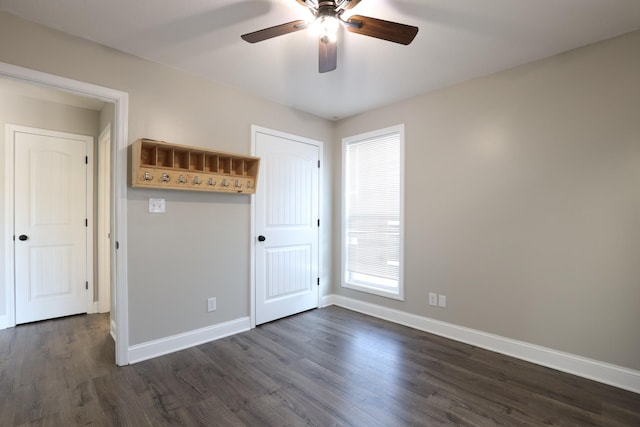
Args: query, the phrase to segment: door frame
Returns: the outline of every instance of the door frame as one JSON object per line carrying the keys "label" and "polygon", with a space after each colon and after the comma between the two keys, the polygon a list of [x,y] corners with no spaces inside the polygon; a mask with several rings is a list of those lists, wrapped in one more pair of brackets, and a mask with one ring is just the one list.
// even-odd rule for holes
{"label": "door frame", "polygon": [[[112,137],[114,141],[111,148],[111,228],[112,232],[111,247],[111,288],[115,295],[115,331],[114,336],[116,353],[115,358],[116,364],[120,366],[129,364],[129,339],[127,245],[127,163],[128,141],[128,93],[92,84],[66,78],[6,63],[0,61],[0,76],[74,94],[98,99],[115,105],[114,131]],[[15,325],[15,314],[14,309],[9,310],[9,301],[6,299],[7,323]],[[8,277],[9,268],[5,268],[5,283],[12,283],[13,279]],[[13,239],[6,238],[6,249],[13,245]],[[11,266],[12,260],[6,266]],[[11,310],[13,317],[9,316]],[[7,260],[9,255],[4,255]]]}
{"label": "door frame", "polygon": [[[6,289],[7,313],[10,327],[16,326],[15,254],[15,231],[15,134],[20,133],[30,133],[42,136],[70,139],[84,142],[87,146],[87,157],[93,160],[95,137],[72,133],[55,131],[47,129],[10,124],[5,125],[5,204],[6,208],[5,219],[5,234],[7,238],[7,249],[5,257],[11,263],[5,263],[7,281],[5,283]],[[94,216],[94,171],[93,162],[88,162],[86,172],[86,187],[85,210],[88,221],[85,239],[86,251],[86,280],[93,284],[89,288],[84,302],[87,313],[95,313],[94,304],[94,238],[95,225],[93,220]],[[14,239],[8,239],[11,235]],[[7,280],[11,277],[11,283]]]}
{"label": "door frame", "polygon": [[109,164],[111,148],[111,121],[105,125],[98,137],[96,146],[97,160],[97,169],[96,174],[98,190],[96,196],[97,203],[96,226],[96,254],[95,259],[97,263],[95,271],[96,283],[94,287],[97,292],[98,298],[95,302],[94,312],[99,313],[110,312],[110,287],[109,278],[110,274],[105,273],[110,270],[110,245],[108,236],[110,225],[109,217],[110,211],[110,203],[111,197],[105,189],[110,181],[110,174]]}
{"label": "door frame", "polygon": [[[251,195],[250,242],[250,329],[256,328],[256,305],[255,301],[256,293],[256,229],[255,225],[256,213],[255,195]],[[310,145],[318,147],[318,157],[322,165],[323,157],[323,142],[292,134],[255,125],[251,125],[251,155],[256,155],[256,146],[257,134],[261,133],[283,138]],[[322,215],[323,209],[322,199],[323,191],[323,187],[322,168],[320,168],[318,176],[318,212],[320,224],[327,224]],[[322,250],[323,246],[322,229],[318,228],[318,276],[323,279],[323,263]],[[321,305],[321,286],[318,286],[318,309]],[[258,186],[256,191],[260,191],[260,180],[258,179]]]}

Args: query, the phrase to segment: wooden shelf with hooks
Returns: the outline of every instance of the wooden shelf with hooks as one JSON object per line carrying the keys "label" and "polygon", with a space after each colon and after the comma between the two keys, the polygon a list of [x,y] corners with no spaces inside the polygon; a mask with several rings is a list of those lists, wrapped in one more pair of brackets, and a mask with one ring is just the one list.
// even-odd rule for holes
{"label": "wooden shelf with hooks", "polygon": [[247,156],[214,150],[180,145],[142,138],[135,141],[131,146],[131,186],[135,187],[246,194],[255,194],[260,161],[259,157]]}

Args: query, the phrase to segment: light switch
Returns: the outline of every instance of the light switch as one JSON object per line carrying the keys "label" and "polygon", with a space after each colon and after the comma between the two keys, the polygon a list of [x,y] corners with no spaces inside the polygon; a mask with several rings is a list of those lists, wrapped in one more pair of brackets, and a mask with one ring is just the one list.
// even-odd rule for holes
{"label": "light switch", "polygon": [[149,207],[148,209],[149,213],[165,213],[166,211],[166,202],[164,198],[149,198]]}

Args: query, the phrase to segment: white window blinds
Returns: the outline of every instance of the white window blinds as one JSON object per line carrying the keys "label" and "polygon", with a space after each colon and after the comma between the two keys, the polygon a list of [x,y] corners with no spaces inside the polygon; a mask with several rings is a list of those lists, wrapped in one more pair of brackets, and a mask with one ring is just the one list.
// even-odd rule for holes
{"label": "white window blinds", "polygon": [[401,296],[402,200],[402,129],[398,126],[358,137],[349,138],[344,141],[344,174],[343,259],[344,286],[364,290],[374,290]]}

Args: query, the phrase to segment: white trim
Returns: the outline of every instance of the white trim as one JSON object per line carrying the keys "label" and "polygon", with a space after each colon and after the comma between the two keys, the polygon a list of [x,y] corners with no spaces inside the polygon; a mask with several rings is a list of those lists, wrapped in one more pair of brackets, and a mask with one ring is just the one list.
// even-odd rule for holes
{"label": "white trim", "polygon": [[8,141],[13,141],[12,136],[12,131],[7,124],[5,127],[5,167],[4,171],[5,183],[4,197],[5,203],[5,265],[5,315],[6,327],[15,327],[15,300],[14,289],[15,285],[14,270],[14,243],[13,239],[14,231],[14,199],[13,195],[14,189],[14,142],[8,143]]}
{"label": "white trim", "polygon": [[[79,95],[92,97],[115,104],[114,143],[112,147],[112,197],[112,238],[111,243],[112,249],[112,281],[115,277],[115,290],[116,296],[115,319],[118,326],[116,340],[116,365],[128,365],[128,348],[129,336],[128,313],[127,234],[127,160],[128,138],[128,93],[104,87],[65,78],[5,63],[0,62],[0,76],[26,81],[35,84]],[[116,251],[115,242],[119,242],[120,249]]]}
{"label": "white trim", "polygon": [[338,297],[338,295],[334,294],[323,295],[320,301],[320,308],[325,308],[330,306],[333,305],[342,306],[340,307],[349,308],[337,302],[340,300],[337,298],[345,298],[343,297]]}
{"label": "white trim", "polygon": [[[7,208],[5,212],[5,234],[7,242],[5,256],[5,280],[7,308],[7,327],[16,327],[15,296],[15,246],[10,236],[15,236],[14,210],[15,206],[15,139],[17,133],[32,134],[81,142],[85,144],[86,155],[89,159],[93,159],[94,149],[94,137],[92,136],[32,127],[10,124],[5,124],[5,178],[6,182],[4,198]],[[85,174],[85,213],[87,220],[87,226],[85,240],[86,263],[85,278],[89,285],[84,306],[88,313],[95,313],[94,301],[94,295],[94,257],[93,237],[94,229],[93,219],[94,193],[94,171],[93,162],[88,162]]]}
{"label": "white trim", "polygon": [[507,338],[477,330],[364,302],[334,294],[324,297],[322,301],[324,307],[331,305],[335,305],[372,316],[458,341],[530,362],[637,393],[640,393],[640,371],[635,370],[524,342]]}
{"label": "white trim", "polygon": [[[256,280],[255,269],[256,261],[255,263],[256,253],[256,230],[255,223],[256,219],[255,212],[255,194],[252,193],[250,203],[250,234],[249,238],[250,242],[250,304],[250,310],[249,314],[250,324],[250,329],[256,328],[255,301],[256,290],[255,288]],[[256,134],[260,128],[254,125],[251,125],[251,144],[250,151],[251,155],[255,156],[256,150]],[[256,191],[259,189],[256,185]]]}
{"label": "white trim", "polygon": [[[404,301],[404,252],[405,230],[405,129],[404,123],[348,137],[342,139],[341,150],[341,178],[340,197],[341,201],[340,228],[340,282],[342,287],[362,292],[397,300]],[[396,133],[400,136],[400,198],[399,202],[400,214],[400,243],[398,288],[397,292],[388,288],[347,281],[345,277],[347,248],[345,239],[347,225],[345,220],[347,205],[345,201],[346,173],[346,150],[349,145]]]}
{"label": "white trim", "polygon": [[329,289],[327,285],[329,282],[328,278],[323,275],[324,271],[323,266],[323,243],[326,239],[323,239],[323,227],[327,228],[329,221],[324,216],[322,211],[323,207],[324,186],[323,171],[323,165],[326,166],[324,160],[324,145],[322,141],[314,141],[318,148],[318,159],[320,163],[320,167],[318,171],[318,218],[320,222],[320,226],[318,228],[318,278],[320,279],[320,283],[318,287],[318,308],[320,308],[320,302],[323,294],[322,289]]}
{"label": "white trim", "polygon": [[243,317],[234,320],[210,326],[139,344],[129,347],[129,360],[132,364],[185,349],[249,330],[250,328],[250,321],[249,317]]}
{"label": "white trim", "polygon": [[[256,217],[255,208],[255,195],[251,195],[250,218],[250,291],[250,326],[252,329],[256,327],[256,307],[255,303],[256,285],[255,265],[256,251],[256,238],[255,221]],[[323,142],[255,125],[251,125],[251,155],[256,155],[256,136],[258,132],[315,146],[318,148],[318,156],[321,166],[324,162],[323,155]],[[322,169],[320,168],[318,175],[318,213],[320,224],[326,224],[322,211],[323,184]],[[323,241],[321,229],[318,227],[318,278],[323,277],[323,263],[322,251]],[[319,309],[321,299],[320,286],[318,286],[318,307]]]}
{"label": "white trim", "polygon": [[[128,154],[128,94],[120,91],[120,96],[115,98],[115,115],[114,132],[112,136],[112,161],[111,192],[113,199],[111,210],[111,239],[110,243],[112,256],[111,269],[111,280],[114,285],[111,292],[115,294],[115,307],[111,307],[112,313],[115,308],[116,336],[116,364],[120,366],[129,364],[128,355],[129,333],[128,278],[127,210]],[[115,247],[119,243],[119,250]]]}
{"label": "white trim", "polygon": [[95,226],[94,206],[95,196],[94,187],[95,171],[94,167],[95,145],[95,137],[90,136],[90,141],[87,148],[87,154],[88,159],[87,163],[86,180],[86,212],[87,224],[86,247],[86,279],[89,289],[88,313],[96,313],[94,302],[95,296],[95,254],[94,240]]}
{"label": "white trim", "polygon": [[[94,298],[96,305],[96,312],[105,313],[110,311],[111,294],[110,267],[111,262],[110,243],[107,235],[110,229],[110,213],[111,209],[110,204],[111,196],[110,192],[106,194],[107,187],[110,187],[111,177],[110,159],[111,147],[111,122],[109,122],[100,133],[97,142],[97,186],[98,188],[97,197],[96,250],[96,255],[97,265],[96,272],[97,288],[98,299]],[[105,273],[109,269],[109,274]]]}
{"label": "white trim", "polygon": [[114,340],[115,342],[117,334],[116,331],[116,323],[114,320],[110,319],[110,335]]}
{"label": "white trim", "polygon": [[0,315],[0,330],[8,328],[7,316],[6,314],[4,315]]}

